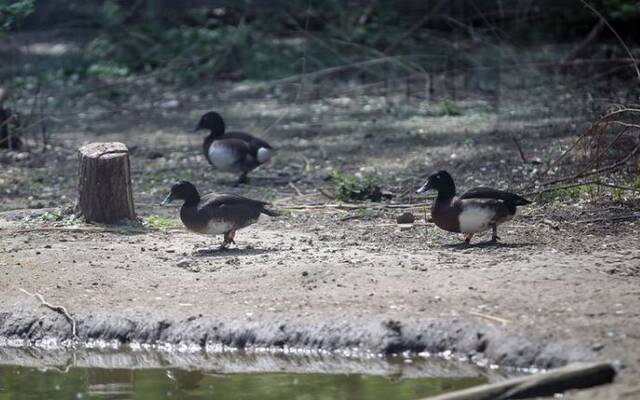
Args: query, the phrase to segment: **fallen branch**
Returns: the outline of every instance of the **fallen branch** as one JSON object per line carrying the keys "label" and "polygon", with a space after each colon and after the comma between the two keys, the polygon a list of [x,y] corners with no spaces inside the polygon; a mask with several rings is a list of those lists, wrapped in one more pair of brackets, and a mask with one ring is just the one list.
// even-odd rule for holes
{"label": "fallen branch", "polygon": [[640,219],[640,213],[635,213],[633,214],[624,216],[610,217],[604,217],[585,220],[576,221],[575,223],[580,224],[594,223],[601,222],[606,222],[619,221],[636,219]]}
{"label": "fallen branch", "polygon": [[57,232],[80,233],[104,233],[127,234],[142,234],[149,233],[149,230],[131,229],[103,229],[99,228],[63,227],[32,227],[34,228],[22,229],[0,229],[0,232],[5,232],[13,234],[20,234],[36,232]]}
{"label": "fallen branch", "polygon": [[26,290],[22,288],[19,288],[20,291],[40,301],[42,305],[54,311],[63,315],[71,325],[72,329],[72,336],[75,341],[79,341],[79,337],[77,335],[76,323],[75,319],[71,316],[65,307],[60,305],[53,305],[49,303],[45,300],[41,294],[37,293],[31,293]]}
{"label": "fallen branch", "polygon": [[586,185],[591,185],[600,183],[597,181],[586,181],[588,182],[583,182],[566,185],[548,188],[542,189],[536,191],[525,193],[525,196],[530,196],[539,195],[550,192],[569,189]]}
{"label": "fallen branch", "polygon": [[640,143],[633,148],[633,150],[620,160],[610,165],[588,172],[584,172],[584,171],[574,175],[560,178],[546,182],[542,183],[543,186],[546,186],[557,183],[575,180],[584,177],[596,175],[613,170],[623,165],[633,157],[640,151]]}
{"label": "fallen branch", "polygon": [[349,210],[368,209],[404,209],[421,208],[429,205],[425,203],[403,204],[382,204],[378,205],[366,204],[357,204],[335,203],[328,203],[326,204],[296,205],[279,205],[279,208],[291,210],[306,210],[329,209]]}
{"label": "fallen branch", "polygon": [[542,189],[536,191],[525,193],[525,196],[532,196],[550,192],[562,190],[588,185],[594,185],[612,188],[621,190],[626,191],[630,191],[640,193],[640,188],[631,187],[605,183],[598,181],[588,181],[566,185],[548,188]]}
{"label": "fallen branch", "polygon": [[482,385],[429,398],[429,400],[499,400],[518,399],[550,396],[573,389],[581,389],[611,383],[615,377],[617,372],[610,363],[595,363],[593,364],[575,364],[533,375],[513,378],[500,382]]}
{"label": "fallen branch", "polygon": [[[611,123],[615,123],[626,127],[635,128],[640,128],[633,124],[627,124],[616,120],[610,121],[612,118],[624,113],[640,113],[640,109],[623,107],[605,114],[592,124],[590,128],[585,130],[570,147],[565,150],[559,157],[549,163],[546,169],[541,172],[539,176],[544,176],[556,165],[557,165],[583,141],[586,137],[591,135],[596,127],[598,127],[602,124]],[[620,135],[613,141],[615,142],[620,136]]]}

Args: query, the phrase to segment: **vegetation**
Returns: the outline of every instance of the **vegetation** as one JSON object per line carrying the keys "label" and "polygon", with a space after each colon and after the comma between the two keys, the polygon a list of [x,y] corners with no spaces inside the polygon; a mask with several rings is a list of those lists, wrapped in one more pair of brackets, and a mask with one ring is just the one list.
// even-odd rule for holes
{"label": "vegetation", "polygon": [[153,229],[164,230],[172,229],[181,227],[182,225],[180,221],[176,219],[169,218],[154,214],[146,216],[143,219],[142,225]]}
{"label": "vegetation", "polygon": [[391,198],[390,194],[382,190],[381,186],[377,184],[374,178],[370,177],[364,177],[339,173],[334,171],[330,175],[331,180],[333,181],[336,187],[336,197],[338,200],[346,202],[368,200],[378,202],[382,200]]}
{"label": "vegetation", "polygon": [[[511,63],[509,54],[497,55],[488,41],[503,41],[508,37],[511,44],[538,44],[550,41],[580,40],[598,25],[599,16],[578,1],[558,2],[539,0],[532,2],[517,1],[507,7],[498,2],[459,0],[450,2],[445,6],[414,0],[369,2],[365,1],[317,0],[273,1],[267,6],[244,2],[222,1],[217,8],[148,0],[140,1],[113,0],[84,2],[53,0],[37,9],[35,18],[25,20],[25,27],[57,20],[64,14],[69,16],[71,24],[87,24],[95,33],[87,43],[82,60],[66,66],[66,74],[110,78],[161,70],[162,79],[169,82],[192,83],[204,78],[275,79],[301,73],[303,62],[308,72],[334,67],[351,67],[337,72],[350,77],[383,77],[412,74],[454,68],[470,68],[487,59]],[[637,40],[633,32],[640,21],[640,11],[634,0],[600,0],[593,3],[594,8],[613,23],[627,42]],[[1,0],[0,5],[0,31],[15,28],[16,23],[34,12],[34,0]],[[485,54],[458,50],[471,43],[483,49]],[[388,58],[387,62],[358,67],[359,63]],[[616,40],[609,31],[599,35],[606,40]]]}
{"label": "vegetation", "polygon": [[5,32],[15,27],[17,23],[34,11],[34,4],[35,0],[0,0],[0,39],[3,32]]}

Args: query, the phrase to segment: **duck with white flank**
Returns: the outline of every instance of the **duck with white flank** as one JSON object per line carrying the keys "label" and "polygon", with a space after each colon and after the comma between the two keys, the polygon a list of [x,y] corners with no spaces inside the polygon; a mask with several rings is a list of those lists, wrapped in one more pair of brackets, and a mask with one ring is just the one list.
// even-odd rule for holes
{"label": "duck with white flank", "polygon": [[203,115],[194,131],[209,130],[209,134],[205,139],[203,145],[204,156],[212,166],[223,171],[241,173],[237,184],[248,182],[247,174],[270,159],[274,149],[265,141],[244,132],[226,132],[225,124],[219,113],[211,111]]}
{"label": "duck with white flank", "polygon": [[210,194],[201,197],[194,185],[186,181],[181,181],[172,186],[171,190],[162,203],[164,206],[175,200],[184,200],[180,213],[180,218],[184,225],[191,231],[202,234],[214,235],[223,234],[225,239],[218,250],[225,250],[231,243],[235,244],[234,240],[236,231],[257,222],[261,213],[273,217],[279,216],[277,212],[267,209],[268,203],[231,194],[225,194],[218,196]]}
{"label": "duck with white flank", "polygon": [[438,193],[435,203],[431,209],[431,216],[434,223],[440,228],[452,232],[463,232],[465,242],[469,244],[473,235],[477,233],[492,229],[492,237],[491,242],[496,242],[499,238],[497,234],[497,226],[513,218],[516,213],[516,206],[531,204],[529,201],[518,195],[508,192],[486,187],[479,187],[471,189],[460,196],[456,196],[456,189],[453,179],[447,171],[442,170],[430,176],[422,187],[418,189],[417,194],[434,188]]}

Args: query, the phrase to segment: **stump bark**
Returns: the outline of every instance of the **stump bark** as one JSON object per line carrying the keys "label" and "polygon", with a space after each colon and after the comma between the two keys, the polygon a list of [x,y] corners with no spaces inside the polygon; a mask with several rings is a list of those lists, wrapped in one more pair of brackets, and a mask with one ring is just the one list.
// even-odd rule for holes
{"label": "stump bark", "polygon": [[114,223],[127,219],[136,219],[134,207],[131,182],[129,153],[127,147],[122,143],[114,142],[112,143],[91,143],[79,149],[79,174],[77,210],[87,222]]}

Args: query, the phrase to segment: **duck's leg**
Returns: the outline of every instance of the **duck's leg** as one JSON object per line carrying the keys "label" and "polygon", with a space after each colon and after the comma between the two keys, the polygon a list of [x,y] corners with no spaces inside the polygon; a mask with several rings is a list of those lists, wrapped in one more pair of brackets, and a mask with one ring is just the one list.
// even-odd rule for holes
{"label": "duck's leg", "polygon": [[238,179],[234,184],[234,186],[237,186],[241,184],[246,184],[249,182],[248,173],[247,171],[246,171],[242,173]]}
{"label": "duck's leg", "polygon": [[472,233],[464,233],[464,241],[466,244],[470,244],[470,242],[474,234]]}
{"label": "duck's leg", "polygon": [[226,250],[229,246],[231,244],[235,244],[234,240],[236,231],[235,230],[231,230],[224,233],[224,239],[222,245],[220,246],[220,250]]}
{"label": "duck's leg", "polygon": [[492,233],[492,237],[490,242],[496,243],[500,238],[499,237],[497,234],[497,224],[493,223],[492,225],[491,223]]}

